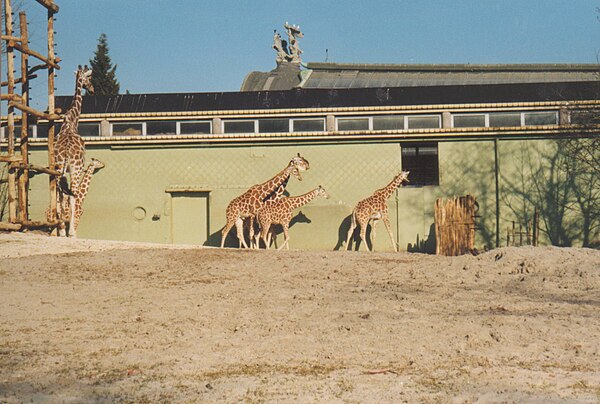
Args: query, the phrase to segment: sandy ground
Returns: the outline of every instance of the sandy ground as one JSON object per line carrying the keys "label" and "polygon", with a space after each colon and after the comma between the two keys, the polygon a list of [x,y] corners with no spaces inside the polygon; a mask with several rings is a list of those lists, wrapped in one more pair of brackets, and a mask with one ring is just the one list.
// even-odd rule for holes
{"label": "sandy ground", "polygon": [[600,251],[584,249],[532,248],[503,248],[479,255],[448,258],[406,253],[308,252],[248,251],[50,238],[28,234],[0,234],[0,402],[292,402],[600,402]]}

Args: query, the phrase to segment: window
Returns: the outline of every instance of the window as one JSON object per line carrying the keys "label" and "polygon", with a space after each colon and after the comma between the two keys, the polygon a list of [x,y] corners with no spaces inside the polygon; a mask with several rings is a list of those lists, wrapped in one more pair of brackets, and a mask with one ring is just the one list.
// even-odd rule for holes
{"label": "window", "polygon": [[553,125],[558,123],[558,116],[556,112],[529,112],[524,114],[524,125]]}
{"label": "window", "polygon": [[[40,123],[37,125],[37,130],[36,137],[39,138],[47,138],[48,136],[48,124],[46,123]],[[56,136],[59,132],[62,125],[61,123],[55,123],[54,126],[54,135]]]}
{"label": "window", "polygon": [[365,130],[369,130],[369,118],[337,118],[337,130],[342,131],[352,131]]}
{"label": "window", "polygon": [[325,122],[323,118],[316,119],[292,119],[292,132],[311,132],[324,131],[325,126]]}
{"label": "window", "polygon": [[421,129],[440,128],[440,116],[407,116],[408,129]]}
{"label": "window", "polygon": [[258,119],[259,129],[259,133],[280,133],[289,132],[289,125],[290,127],[289,119],[285,118],[280,119]]}
{"label": "window", "polygon": [[141,136],[143,133],[143,124],[139,122],[120,122],[118,123],[114,123],[110,126],[112,126],[112,136]]}
{"label": "window", "polygon": [[100,134],[100,127],[99,123],[84,122],[80,122],[78,128],[78,133],[82,136],[99,136]]}
{"label": "window", "polygon": [[191,134],[211,134],[211,122],[205,121],[200,121],[198,122],[180,122],[180,134],[184,135]]}
{"label": "window", "polygon": [[517,112],[518,113],[489,113],[489,127],[506,127],[521,126],[521,114]]}
{"label": "window", "polygon": [[146,124],[146,135],[175,135],[176,131],[177,123],[174,121],[148,121]]}
{"label": "window", "polygon": [[485,118],[485,114],[466,114],[464,115],[453,115],[453,127],[457,128],[476,127],[486,127]]}
{"label": "window", "polygon": [[372,118],[373,122],[373,130],[404,130],[404,116],[397,115],[395,116],[375,116]]}
{"label": "window", "polygon": [[234,121],[223,121],[223,128],[224,133],[255,133],[255,120],[238,120]]}
{"label": "window", "polygon": [[401,146],[402,162],[402,171],[410,171],[409,178],[409,186],[439,185],[439,179],[438,143],[408,143]]}

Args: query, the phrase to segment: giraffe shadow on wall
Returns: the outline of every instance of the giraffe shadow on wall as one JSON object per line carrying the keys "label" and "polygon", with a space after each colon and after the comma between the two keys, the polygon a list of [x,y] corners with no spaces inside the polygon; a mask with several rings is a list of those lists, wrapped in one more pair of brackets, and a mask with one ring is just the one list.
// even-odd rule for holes
{"label": "giraffe shadow on wall", "polygon": [[[350,240],[350,244],[346,247],[345,243],[350,226],[352,217],[352,214],[351,214],[344,218],[340,225],[338,229],[338,239],[336,244],[333,249],[334,250],[346,249],[351,250],[358,251],[360,247],[362,241],[360,238],[360,227],[358,226],[356,227]],[[366,238],[367,238],[369,247],[372,248],[372,246],[370,242],[371,238],[371,224],[368,224],[366,232]]]}

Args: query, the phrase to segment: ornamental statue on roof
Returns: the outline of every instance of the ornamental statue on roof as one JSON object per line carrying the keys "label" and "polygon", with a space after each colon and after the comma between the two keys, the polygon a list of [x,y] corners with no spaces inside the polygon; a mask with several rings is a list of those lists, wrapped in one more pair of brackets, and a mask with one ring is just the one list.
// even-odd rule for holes
{"label": "ornamental statue on roof", "polygon": [[295,25],[290,25],[286,22],[284,25],[285,30],[288,37],[288,41],[282,39],[280,34],[275,29],[274,34],[274,39],[273,48],[276,52],[276,61],[278,65],[285,62],[300,64],[301,62],[301,56],[302,50],[299,48],[297,38],[303,38],[303,34],[300,30],[300,27]]}

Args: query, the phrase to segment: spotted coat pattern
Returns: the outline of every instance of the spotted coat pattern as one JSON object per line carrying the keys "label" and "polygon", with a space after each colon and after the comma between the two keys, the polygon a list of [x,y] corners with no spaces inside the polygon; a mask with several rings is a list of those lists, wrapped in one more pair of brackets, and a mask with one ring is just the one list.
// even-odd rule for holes
{"label": "spotted coat pattern", "polygon": [[366,231],[369,221],[373,220],[372,231],[372,240],[374,243],[375,237],[375,227],[379,219],[383,220],[390,238],[393,248],[397,253],[397,247],[394,241],[389,220],[387,201],[394,191],[404,183],[408,181],[408,171],[404,171],[399,174],[385,187],[377,190],[369,197],[357,203],[352,213],[350,228],[348,232],[346,243],[348,249],[350,240],[357,225],[360,227],[360,237],[368,251],[370,251],[366,238]]}

